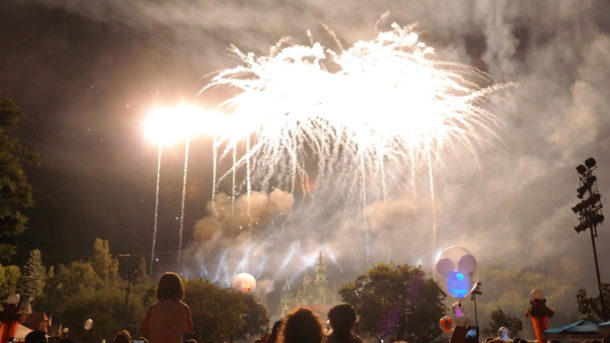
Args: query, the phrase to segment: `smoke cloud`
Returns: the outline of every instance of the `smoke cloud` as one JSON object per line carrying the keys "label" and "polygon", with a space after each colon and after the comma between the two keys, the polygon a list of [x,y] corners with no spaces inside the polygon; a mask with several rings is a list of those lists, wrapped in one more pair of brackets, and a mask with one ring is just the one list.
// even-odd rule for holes
{"label": "smoke cloud", "polygon": [[255,231],[265,227],[270,224],[272,220],[278,216],[285,216],[290,213],[294,204],[294,198],[292,194],[279,189],[275,189],[269,193],[253,192],[248,196],[244,195],[237,197],[234,203],[230,197],[223,193],[218,194],[216,198],[207,203],[206,208],[209,215],[200,219],[195,222],[194,233],[194,238],[199,241],[206,241],[218,234],[223,237],[232,236],[238,236]]}

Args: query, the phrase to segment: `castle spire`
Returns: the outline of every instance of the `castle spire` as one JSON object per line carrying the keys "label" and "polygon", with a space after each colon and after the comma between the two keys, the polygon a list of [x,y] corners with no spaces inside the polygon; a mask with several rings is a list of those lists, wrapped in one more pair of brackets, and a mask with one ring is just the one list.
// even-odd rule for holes
{"label": "castle spire", "polygon": [[281,296],[282,301],[292,298],[292,294],[288,281],[286,280],[285,284],[281,292],[280,298]]}
{"label": "castle spire", "polygon": [[321,250],[320,250],[315,272],[316,274],[316,281],[326,280],[326,270],[327,268],[325,262],[324,255],[323,255]]}

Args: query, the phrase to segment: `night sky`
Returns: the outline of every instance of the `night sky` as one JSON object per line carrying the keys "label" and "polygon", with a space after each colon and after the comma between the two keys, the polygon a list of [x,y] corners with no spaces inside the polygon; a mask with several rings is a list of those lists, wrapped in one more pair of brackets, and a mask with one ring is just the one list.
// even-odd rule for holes
{"label": "night sky", "polygon": [[[157,151],[143,136],[140,124],[152,104],[184,100],[205,103],[197,94],[213,73],[240,63],[226,50],[232,43],[244,51],[266,54],[270,46],[286,35],[306,44],[308,29],[317,39],[331,41],[320,22],[330,26],[347,47],[357,40],[375,37],[373,28],[378,17],[389,10],[389,20],[405,25],[417,22],[423,40],[435,48],[442,59],[473,65],[489,73],[499,83],[513,82],[517,85],[494,102],[491,109],[501,120],[496,139],[481,147],[477,158],[465,159],[448,156],[436,176],[440,243],[468,246],[485,265],[523,268],[558,274],[571,272],[580,285],[592,286],[594,278],[588,233],[576,234],[572,228],[578,222],[570,209],[576,202],[577,174],[573,168],[590,156],[597,158],[600,193],[610,195],[610,4],[603,1],[399,1],[343,2],[333,5],[326,1],[145,1],[5,0],[0,7],[0,95],[14,98],[27,114],[20,133],[24,145],[41,154],[42,165],[27,170],[35,191],[36,206],[29,210],[30,228],[19,240],[19,255],[13,261],[20,264],[30,249],[40,248],[47,263],[65,262],[88,253],[94,237],[109,239],[113,253],[146,253],[150,250]],[[372,223],[381,225],[375,249],[391,249],[394,260],[416,263],[429,222],[429,207],[413,199],[378,205]],[[183,146],[166,149],[162,168],[159,250],[175,250],[181,191]],[[190,242],[195,221],[207,215],[205,206],[210,197],[210,140],[202,139],[192,146],[184,237]],[[599,246],[603,279],[609,280],[610,242],[607,224],[600,229]],[[314,251],[321,238],[332,243],[345,233],[318,230],[305,245]],[[352,252],[343,254],[335,243],[335,251],[340,263],[359,269]],[[317,220],[324,222],[324,214],[317,213]]]}
{"label": "night sky", "polygon": [[[20,256],[33,248],[41,248],[49,255],[86,254],[95,237],[110,239],[113,249],[120,252],[144,252],[149,248],[156,150],[143,139],[139,122],[157,95],[191,97],[196,93],[203,71],[190,64],[174,62],[172,54],[159,40],[173,41],[167,28],[159,27],[145,33],[124,27],[115,27],[81,17],[76,13],[32,3],[26,5],[10,2],[1,9],[2,87],[3,95],[15,98],[27,114],[21,130],[24,144],[41,154],[42,166],[29,169],[29,176],[35,188],[36,207],[29,211],[31,227],[22,238]],[[164,188],[165,199],[179,192],[179,177],[173,178],[171,167],[163,171],[171,183],[175,179],[176,189]],[[175,217],[176,209],[163,212]],[[166,154],[171,164],[171,154]],[[173,204],[165,202],[169,209]]]}

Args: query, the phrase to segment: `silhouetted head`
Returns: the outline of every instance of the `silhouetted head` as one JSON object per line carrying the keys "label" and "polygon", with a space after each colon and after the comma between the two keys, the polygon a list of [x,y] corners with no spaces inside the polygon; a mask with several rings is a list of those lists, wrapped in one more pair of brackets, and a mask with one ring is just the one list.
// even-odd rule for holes
{"label": "silhouetted head", "polygon": [[25,336],[25,343],[46,343],[47,341],[46,335],[44,331],[34,330],[36,331],[32,331]]}
{"label": "silhouetted head", "polygon": [[351,305],[347,304],[342,304],[332,307],[328,313],[328,318],[331,326],[334,332],[340,333],[349,332],[352,328],[357,319],[355,310]]}
{"label": "silhouetted head", "polygon": [[178,274],[172,272],[168,272],[163,274],[159,281],[157,288],[156,296],[158,300],[183,300],[185,295],[184,288],[181,278]]}
{"label": "silhouetted head", "polygon": [[287,315],[284,321],[282,332],[282,338],[279,342],[288,343],[318,343],[322,342],[323,336],[322,326],[317,315],[309,309],[305,307],[301,307]]}
{"label": "silhouetted head", "polygon": [[116,335],[113,340],[113,343],[130,343],[131,341],[131,337],[130,333],[126,330],[120,330]]}

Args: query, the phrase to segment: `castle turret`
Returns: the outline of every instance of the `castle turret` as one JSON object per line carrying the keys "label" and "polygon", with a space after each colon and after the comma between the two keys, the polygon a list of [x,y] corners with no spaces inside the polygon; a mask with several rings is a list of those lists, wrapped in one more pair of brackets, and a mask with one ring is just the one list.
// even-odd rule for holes
{"label": "castle turret", "polygon": [[316,281],[326,281],[326,265],[324,257],[321,250],[320,250],[318,260],[316,267]]}
{"label": "castle turret", "polygon": [[288,282],[287,279],[281,293],[281,297],[282,299],[287,298],[291,298],[292,296],[290,287]]}
{"label": "castle turret", "polygon": [[293,305],[294,300],[288,281],[286,281],[284,286],[281,292],[279,310],[280,316],[285,316],[292,307]]}
{"label": "castle turret", "polygon": [[316,262],[313,277],[307,269],[304,274],[301,287],[297,287],[296,293],[293,294],[290,286],[286,280],[280,296],[280,303],[277,314],[282,317],[286,315],[289,311],[299,306],[307,306],[311,308],[321,316],[325,316],[327,312],[334,303],[335,298],[334,296],[335,290],[330,289],[327,278],[327,265],[322,251],[320,251]]}
{"label": "castle turret", "polygon": [[316,291],[316,302],[320,304],[324,304],[327,302],[328,288],[328,282],[326,278],[326,273],[327,269],[324,257],[320,250],[316,269],[315,289]]}

